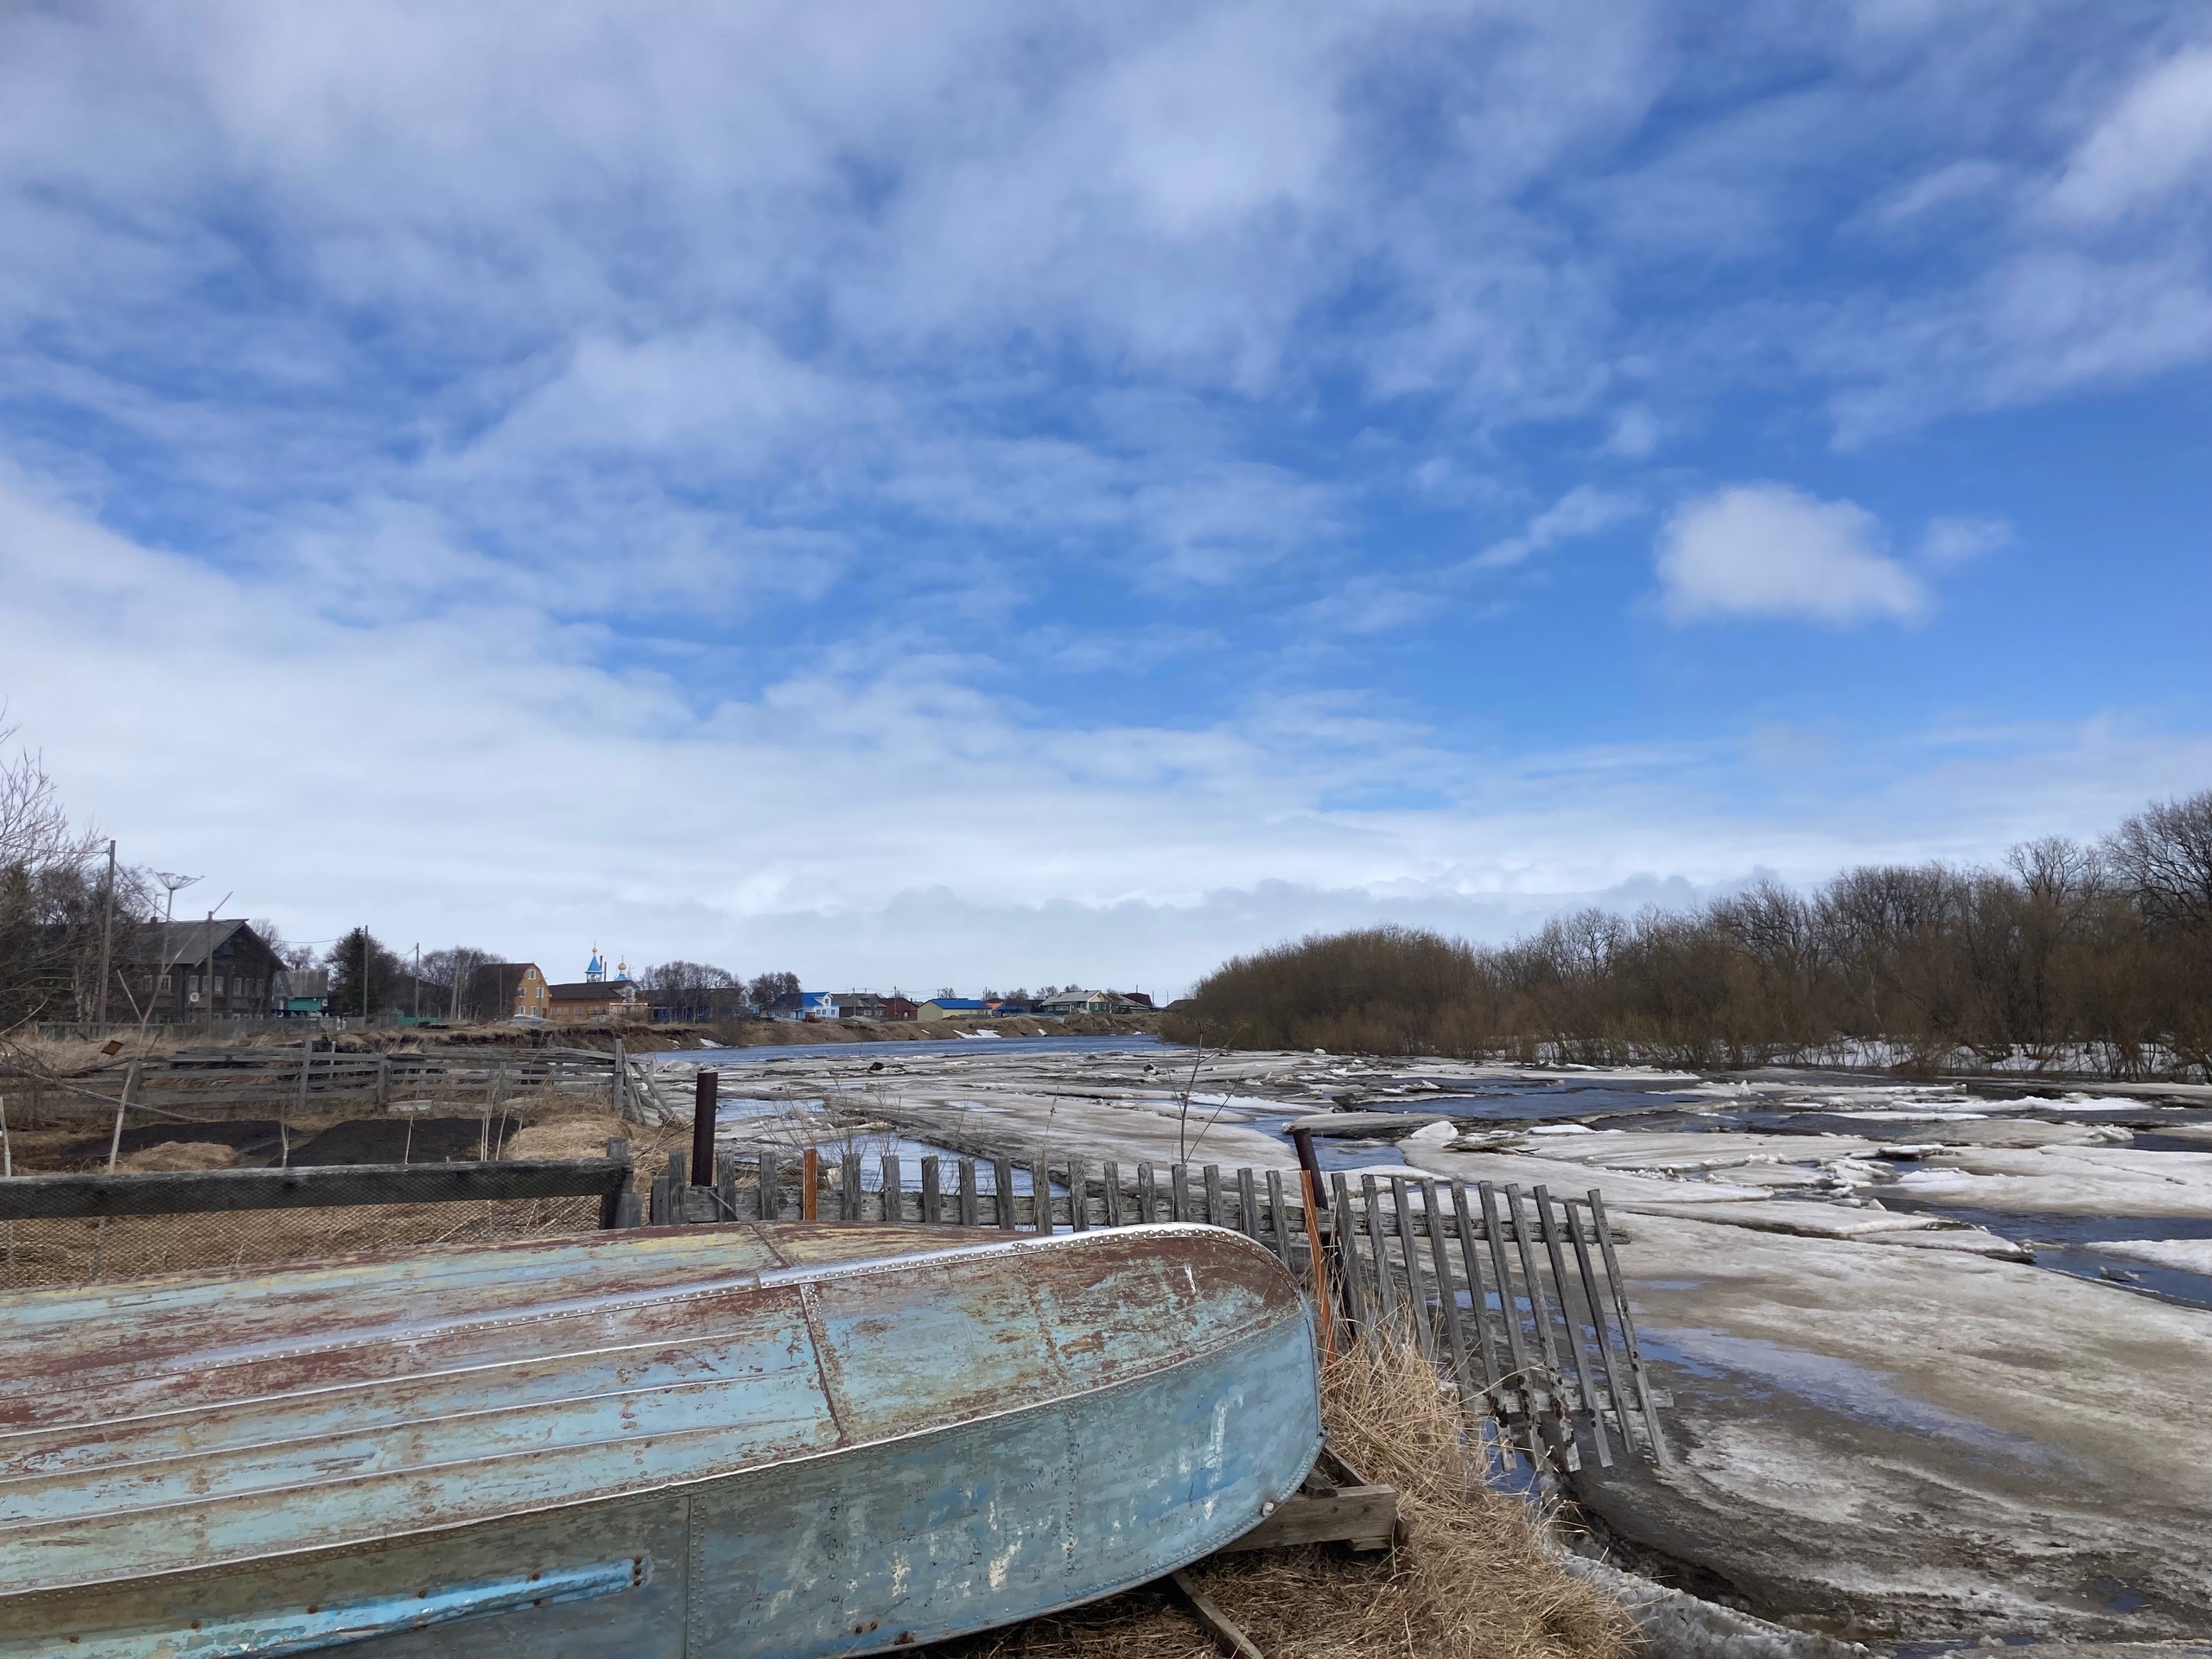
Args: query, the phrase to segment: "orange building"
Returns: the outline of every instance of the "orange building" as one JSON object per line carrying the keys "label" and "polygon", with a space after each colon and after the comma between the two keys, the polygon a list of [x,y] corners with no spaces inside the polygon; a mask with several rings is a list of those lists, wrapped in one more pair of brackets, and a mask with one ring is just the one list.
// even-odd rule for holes
{"label": "orange building", "polygon": [[651,1018],[651,1007],[640,995],[639,988],[627,976],[626,963],[618,963],[611,978],[602,960],[594,949],[584,981],[547,986],[544,1015],[556,1023],[599,1023]]}
{"label": "orange building", "polygon": [[545,977],[535,963],[487,963],[476,969],[467,986],[467,1018],[494,1020],[518,1017],[548,1018],[549,986]]}

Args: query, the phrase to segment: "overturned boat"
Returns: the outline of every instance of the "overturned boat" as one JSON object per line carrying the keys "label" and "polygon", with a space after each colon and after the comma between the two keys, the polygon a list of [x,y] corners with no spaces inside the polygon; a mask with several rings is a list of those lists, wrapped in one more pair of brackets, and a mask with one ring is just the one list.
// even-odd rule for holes
{"label": "overturned boat", "polygon": [[723,1659],[866,1654],[980,1630],[1104,1596],[1179,1567],[1236,1538],[1299,1487],[1320,1442],[1311,1318],[1293,1281],[1263,1249],[1232,1232],[1177,1224],[980,1242],[972,1230],[798,1223],[634,1231],[252,1274],[199,1274],[20,1296],[0,1306],[0,1656],[128,1659],[289,1655],[359,1644],[379,1659],[497,1652],[560,1659]]}

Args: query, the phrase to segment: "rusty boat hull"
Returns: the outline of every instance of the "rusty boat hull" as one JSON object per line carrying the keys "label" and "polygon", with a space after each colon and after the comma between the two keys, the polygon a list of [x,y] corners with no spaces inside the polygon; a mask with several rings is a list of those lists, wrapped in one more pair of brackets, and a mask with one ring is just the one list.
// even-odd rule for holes
{"label": "rusty boat hull", "polygon": [[1009,1623],[1109,1594],[1185,1564],[1240,1536],[1299,1485],[1320,1443],[1311,1315],[1280,1265],[1240,1235],[1186,1224],[980,1242],[973,1230],[781,1223],[639,1231],[251,1274],[183,1275],[17,1298],[0,1308],[0,1658],[174,1659],[351,1650],[381,1659],[525,1654],[551,1659],[799,1659],[887,1650]]}

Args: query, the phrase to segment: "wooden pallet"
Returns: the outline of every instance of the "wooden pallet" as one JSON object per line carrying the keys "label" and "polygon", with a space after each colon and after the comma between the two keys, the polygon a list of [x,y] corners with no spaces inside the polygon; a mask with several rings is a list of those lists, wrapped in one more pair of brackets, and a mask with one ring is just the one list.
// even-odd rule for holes
{"label": "wooden pallet", "polygon": [[1356,1551],[1374,1551],[1390,1548],[1397,1534],[1397,1493],[1394,1487],[1364,1481],[1325,1448],[1299,1491],[1276,1506],[1260,1525],[1218,1553],[1223,1554],[1328,1542],[1341,1542]]}

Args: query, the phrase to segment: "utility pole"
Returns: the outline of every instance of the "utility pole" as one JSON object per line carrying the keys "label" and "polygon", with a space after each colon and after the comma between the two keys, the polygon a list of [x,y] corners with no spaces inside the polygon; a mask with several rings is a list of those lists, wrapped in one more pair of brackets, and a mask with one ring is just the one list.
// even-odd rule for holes
{"label": "utility pole", "polygon": [[365,1029],[369,1023],[370,1013],[370,995],[369,980],[371,953],[371,936],[365,924],[360,930],[363,937],[362,950],[362,1014]]}
{"label": "utility pole", "polygon": [[107,1019],[108,988],[111,958],[111,939],[114,916],[117,843],[111,837],[108,850],[106,887],[99,974],[99,983],[96,1007],[96,1022],[104,1027]]}
{"label": "utility pole", "polygon": [[206,1016],[205,1024],[207,1035],[212,1041],[214,1028],[213,977],[215,943],[213,925],[215,912],[212,910],[207,913],[207,951],[202,990]]}
{"label": "utility pole", "polygon": [[415,960],[413,998],[413,1015],[418,1024],[420,1018],[420,981],[421,953],[419,941],[414,950]]}

